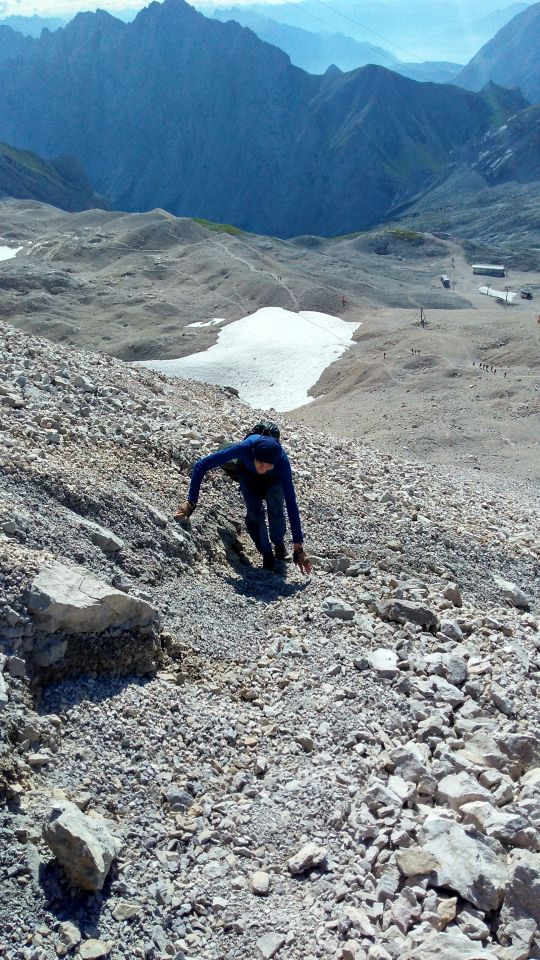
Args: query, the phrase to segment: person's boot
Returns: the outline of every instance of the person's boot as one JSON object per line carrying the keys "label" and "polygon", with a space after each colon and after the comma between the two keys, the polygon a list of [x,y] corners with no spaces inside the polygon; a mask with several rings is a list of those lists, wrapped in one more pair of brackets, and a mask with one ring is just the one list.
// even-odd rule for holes
{"label": "person's boot", "polygon": [[287,552],[284,542],[274,545],[274,553],[276,560],[283,561],[287,560]]}
{"label": "person's boot", "polygon": [[275,558],[273,551],[263,553],[263,570],[271,572],[275,572],[276,568]]}

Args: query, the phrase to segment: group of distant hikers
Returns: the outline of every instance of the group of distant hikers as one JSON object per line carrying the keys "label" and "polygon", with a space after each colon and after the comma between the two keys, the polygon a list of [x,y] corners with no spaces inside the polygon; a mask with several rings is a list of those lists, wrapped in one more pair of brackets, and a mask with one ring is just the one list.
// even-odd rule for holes
{"label": "group of distant hikers", "polygon": [[263,570],[277,573],[280,563],[288,559],[285,537],[286,532],[285,507],[287,511],[293,542],[293,560],[302,573],[311,574],[312,564],[304,550],[302,529],[289,458],[281,445],[279,429],[275,423],[260,421],[242,441],[231,444],[224,444],[215,452],[197,461],[193,467],[187,499],[179,506],[174,518],[182,523],[190,518],[197,506],[201,484],[208,471],[222,467],[228,475],[237,479],[246,509],[245,519],[247,531],[262,559]]}

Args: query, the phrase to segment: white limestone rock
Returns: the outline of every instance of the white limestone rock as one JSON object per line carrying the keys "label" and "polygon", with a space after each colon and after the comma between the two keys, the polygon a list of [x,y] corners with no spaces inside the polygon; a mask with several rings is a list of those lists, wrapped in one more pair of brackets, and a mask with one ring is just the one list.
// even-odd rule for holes
{"label": "white limestone rock", "polygon": [[327,616],[345,621],[349,621],[354,619],[355,612],[353,607],[341,599],[330,596],[322,602],[322,610]]}
{"label": "white limestone rock", "polygon": [[104,818],[86,815],[74,804],[66,801],[54,805],[48,821],[44,826],[43,838],[63,868],[71,884],[84,890],[97,891],[102,889],[112,863],[120,851],[122,845],[120,840],[111,832],[109,823]]}
{"label": "white limestone rock", "polygon": [[463,805],[475,801],[484,801],[488,803],[492,800],[490,791],[480,785],[476,779],[464,772],[456,774],[451,774],[443,778],[439,783],[436,797],[439,803],[446,804],[455,810],[459,810]]}
{"label": "white limestone rock", "polygon": [[398,661],[398,655],[394,650],[380,647],[368,653],[366,657],[372,669],[376,671],[381,677],[391,679],[399,675],[399,670],[397,665]]}
{"label": "white limestone rock", "polygon": [[32,615],[34,623],[42,632],[49,633],[61,630],[65,633],[92,633],[106,631],[109,627],[147,625],[155,614],[154,608],[148,603],[113,588],[103,581],[96,578],[81,566],[67,566],[55,560],[50,560],[43,566],[33,582],[29,593],[28,608]]}
{"label": "white limestone rock", "polygon": [[2,672],[0,670],[0,711],[6,708],[9,701],[9,698],[5,679]]}
{"label": "white limestone rock", "polygon": [[401,960],[442,960],[497,960],[497,954],[477,943],[473,942],[460,933],[448,932],[434,933],[426,935],[419,932],[415,938],[412,949],[407,949],[401,955]]}
{"label": "white limestone rock", "polygon": [[292,875],[297,875],[303,873],[309,869],[320,866],[326,861],[327,855],[327,849],[312,842],[305,845],[299,852],[289,859],[288,864],[288,869]]}
{"label": "white limestone rock", "polygon": [[464,824],[473,824],[480,832],[496,839],[507,846],[517,847],[535,851],[540,850],[540,835],[523,814],[518,810],[505,808],[499,809],[486,802],[470,802],[462,805],[461,810]]}
{"label": "white limestone rock", "polygon": [[426,820],[420,832],[419,841],[424,850],[431,852],[439,863],[433,872],[431,883],[437,887],[444,887],[456,892],[464,899],[480,910],[487,911],[498,909],[503,901],[508,875],[506,856],[502,847],[495,841],[481,836],[448,819],[433,814]]}

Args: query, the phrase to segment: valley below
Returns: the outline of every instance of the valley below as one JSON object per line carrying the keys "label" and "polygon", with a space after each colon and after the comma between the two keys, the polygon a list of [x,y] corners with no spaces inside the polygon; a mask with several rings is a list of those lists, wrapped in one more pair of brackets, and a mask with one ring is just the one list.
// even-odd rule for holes
{"label": "valley below", "polygon": [[[218,340],[219,330],[264,308],[323,313],[351,323],[354,343],[337,361],[329,366],[310,390],[313,401],[289,414],[302,423],[422,460],[539,484],[540,462],[537,423],[540,399],[539,303],[540,275],[531,259],[533,248],[514,250],[506,262],[508,276],[499,282],[519,293],[514,305],[504,304],[477,292],[485,278],[472,275],[472,262],[499,261],[506,251],[494,244],[491,249],[448,234],[437,235],[397,223],[365,233],[334,239],[307,237],[286,241],[249,234],[229,228],[172,216],[162,211],[137,215],[95,210],[71,215],[33,202],[9,201],[0,205],[0,235],[9,246],[22,248],[17,256],[0,264],[3,318],[21,329],[61,343],[112,355],[127,362],[202,356]],[[292,347],[301,363],[311,346],[306,340],[305,352],[298,342]],[[260,364],[271,328],[261,330]],[[443,289],[440,275],[448,275],[454,288]],[[520,289],[529,289],[535,299],[521,300]],[[237,389],[233,375],[226,375],[227,385]],[[263,406],[273,406],[271,390]]]}

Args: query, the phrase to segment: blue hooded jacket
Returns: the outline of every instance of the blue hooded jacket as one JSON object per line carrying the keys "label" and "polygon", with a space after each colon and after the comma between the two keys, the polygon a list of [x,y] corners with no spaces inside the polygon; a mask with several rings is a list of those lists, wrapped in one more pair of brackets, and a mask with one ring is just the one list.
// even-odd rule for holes
{"label": "blue hooded jacket", "polygon": [[[202,480],[208,471],[224,465],[228,461],[236,459],[246,471],[258,477],[255,467],[253,449],[258,440],[267,439],[259,434],[249,436],[238,444],[234,444],[207,456],[196,462],[193,469],[188,494],[188,500],[194,504],[198,502],[200,488]],[[290,463],[286,453],[282,450],[282,455],[272,469],[266,473],[265,477],[278,479],[282,487],[293,539],[294,543],[303,543],[303,536]]]}

